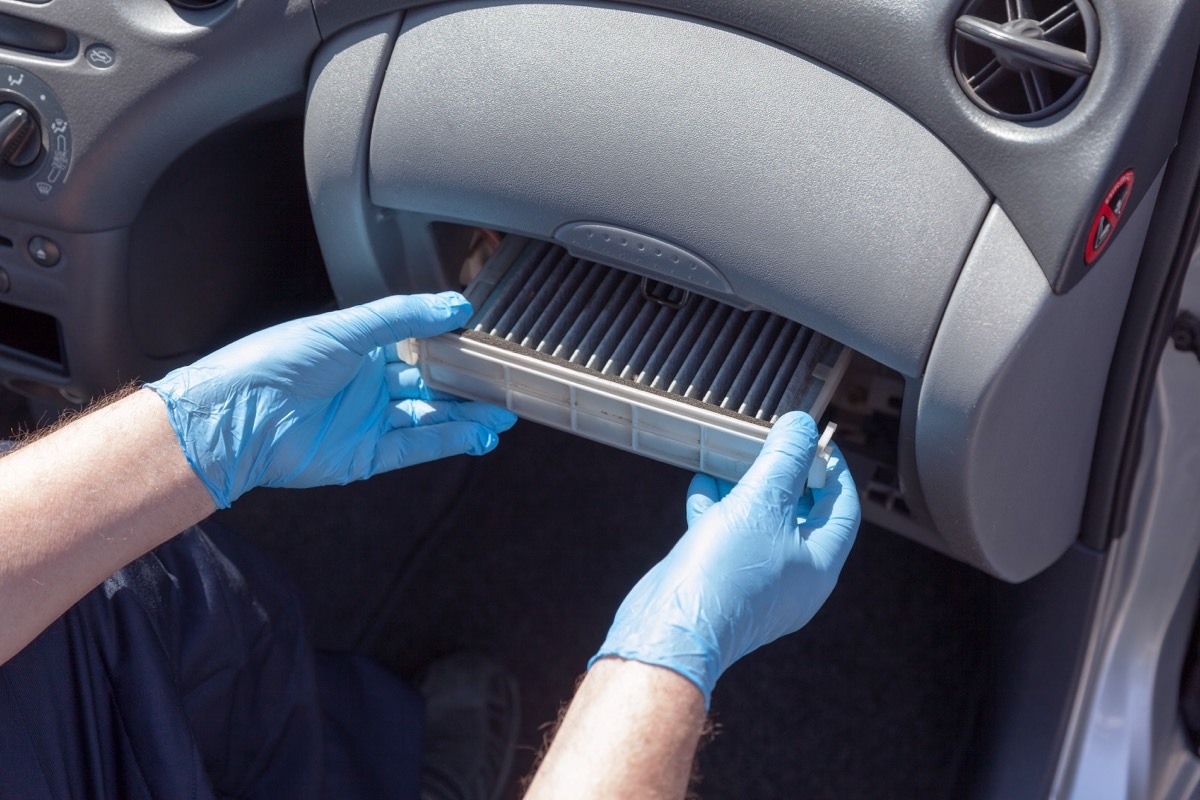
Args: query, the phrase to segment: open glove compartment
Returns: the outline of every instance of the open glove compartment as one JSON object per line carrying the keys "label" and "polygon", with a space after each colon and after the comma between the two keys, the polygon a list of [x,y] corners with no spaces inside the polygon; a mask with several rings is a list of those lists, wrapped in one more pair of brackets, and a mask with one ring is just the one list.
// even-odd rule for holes
{"label": "open glove compartment", "polygon": [[761,309],[805,326],[900,376],[905,388],[895,463],[913,519],[904,532],[1002,578],[1021,581],[1051,564],[1076,537],[1109,361],[1157,187],[1154,175],[1139,176],[1139,197],[1101,263],[1071,292],[1055,295],[1044,270],[1004,211],[955,151],[905,111],[870,89],[792,50],[734,30],[672,14],[618,5],[462,3],[432,6],[363,23],[332,38],[314,66],[306,123],[306,166],[314,215],[331,279],[342,304],[395,292],[461,289],[467,229],[479,227],[562,246],[581,261],[627,270],[741,310]]}

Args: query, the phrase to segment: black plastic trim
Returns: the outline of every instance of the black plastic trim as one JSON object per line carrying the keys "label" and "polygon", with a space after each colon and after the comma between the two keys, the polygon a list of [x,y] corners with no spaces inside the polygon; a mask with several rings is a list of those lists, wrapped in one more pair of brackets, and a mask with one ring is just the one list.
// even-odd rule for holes
{"label": "black plastic trim", "polygon": [[1098,435],[1079,538],[1083,545],[1103,549],[1126,528],[1133,480],[1141,453],[1145,421],[1160,360],[1174,324],[1181,290],[1200,230],[1200,61],[1193,68],[1193,76],[1177,147],[1165,170],[1162,187],[1135,278],[1111,367],[1098,429]]}
{"label": "black plastic trim", "polygon": [[74,37],[62,28],[13,15],[6,12],[0,12],[0,47],[15,49],[38,55],[57,57],[66,57],[72,54],[75,49]]}

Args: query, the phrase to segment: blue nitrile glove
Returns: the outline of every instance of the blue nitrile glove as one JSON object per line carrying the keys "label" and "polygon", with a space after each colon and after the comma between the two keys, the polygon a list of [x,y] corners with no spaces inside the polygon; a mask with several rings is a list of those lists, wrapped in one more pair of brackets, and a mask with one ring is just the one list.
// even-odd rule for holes
{"label": "blue nitrile glove", "polygon": [[668,555],[638,582],[619,608],[604,645],[590,663],[609,655],[670,668],[698,685],[708,706],[716,680],[736,659],[805,625],[830,595],[854,540],[861,516],[857,492],[839,451],[831,459],[825,488],[802,492],[818,439],[817,428],[809,415],[795,411],[778,419],[760,454],[737,486],[700,474],[691,481],[686,509],[689,529]]}
{"label": "blue nitrile glove", "polygon": [[428,391],[415,368],[399,363],[393,345],[406,338],[432,336],[458,327],[472,315],[469,302],[456,292],[435,295],[393,296],[355,307],[284,323],[244,338],[149,385],[162,397],[187,459],[221,509],[255,486],[300,488],[352,482],[388,470],[461,453],[484,454],[497,446],[499,433],[514,425],[516,417],[506,410],[484,403],[461,401]]}

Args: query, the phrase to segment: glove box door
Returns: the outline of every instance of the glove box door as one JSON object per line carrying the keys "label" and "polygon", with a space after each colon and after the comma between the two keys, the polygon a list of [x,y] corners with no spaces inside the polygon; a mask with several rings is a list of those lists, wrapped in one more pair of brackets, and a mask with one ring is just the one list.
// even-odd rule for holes
{"label": "glove box door", "polygon": [[[568,245],[576,255],[621,262],[619,250],[592,251],[571,232],[578,223],[604,225],[677,247],[704,266],[693,277],[701,291],[719,287],[741,304],[751,304],[797,320],[908,376],[920,374],[953,284],[989,206],[990,197],[959,159],[929,131],[887,100],[811,60],[750,36],[666,14],[611,7],[541,4],[485,6],[470,3],[433,6],[409,13],[387,61],[365,135],[362,186],[375,210],[476,224]],[[310,128],[344,120],[346,93],[331,87],[327,98],[318,77],[310,102]],[[326,149],[346,145],[314,130],[310,142],[310,186],[338,167]],[[357,301],[384,291],[385,280],[349,279],[335,265],[332,278],[344,302]],[[320,192],[314,197],[318,224],[350,213],[354,208]],[[663,277],[686,287],[686,275],[667,275]]]}

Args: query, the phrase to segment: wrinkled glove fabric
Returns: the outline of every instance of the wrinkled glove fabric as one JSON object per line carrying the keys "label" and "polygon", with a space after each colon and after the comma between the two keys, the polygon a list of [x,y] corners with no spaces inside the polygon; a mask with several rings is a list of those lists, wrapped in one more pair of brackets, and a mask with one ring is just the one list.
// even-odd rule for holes
{"label": "wrinkled glove fabric", "polygon": [[621,605],[603,646],[592,660],[613,656],[665,667],[694,682],[703,694],[707,709],[716,680],[738,658],[805,625],[830,595],[853,543],[861,517],[856,489],[839,451],[833,455],[824,489],[803,490],[819,434],[812,419],[800,411],[781,416],[768,436],[762,452],[741,481],[735,485],[697,474],[690,484],[686,510],[689,528],[670,553],[639,581]]}
{"label": "wrinkled glove fabric", "polygon": [[149,385],[163,400],[187,459],[219,507],[227,507],[238,497],[255,486],[300,488],[352,482],[386,471],[455,454],[483,454],[497,446],[499,434],[516,423],[514,414],[490,404],[463,401],[427,390],[416,368],[399,363],[392,345],[408,337],[426,337],[456,329],[470,317],[472,307],[459,293],[449,292],[437,295],[394,296],[350,308],[284,323],[244,338]]}

